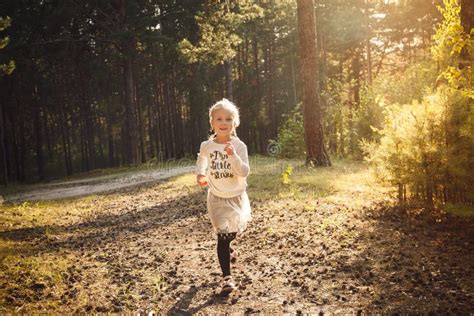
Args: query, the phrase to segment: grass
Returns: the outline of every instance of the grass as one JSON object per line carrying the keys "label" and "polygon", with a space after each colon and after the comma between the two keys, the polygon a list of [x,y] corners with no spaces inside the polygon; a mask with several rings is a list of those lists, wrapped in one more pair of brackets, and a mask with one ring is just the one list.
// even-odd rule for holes
{"label": "grass", "polygon": [[[293,160],[279,160],[259,157],[253,161],[251,174],[248,179],[249,185],[249,192],[254,199],[261,200],[270,200],[276,197],[283,199],[290,199],[301,202],[305,202],[320,198],[326,198],[333,201],[352,203],[355,205],[361,205],[367,195],[380,197],[390,192],[390,189],[377,184],[373,175],[365,164],[348,160],[334,160],[332,167],[310,168],[305,167],[303,161]],[[293,167],[292,172],[285,178],[284,174],[289,165]]]}
{"label": "grass", "polygon": [[143,278],[144,284],[144,285],[148,285],[152,290],[152,293],[154,297],[158,292],[160,292],[165,291],[168,286],[167,282],[164,279],[160,274],[156,273],[157,274],[148,275]]}
{"label": "grass", "polygon": [[6,186],[4,185],[0,185],[0,205],[3,201],[3,196],[5,196],[17,194],[23,192],[28,191],[34,188],[32,185],[21,184],[13,183],[15,184],[10,184]]}
{"label": "grass", "polygon": [[473,217],[474,215],[474,207],[472,206],[463,205],[451,204],[447,204],[443,206],[442,205],[442,209],[451,214],[457,216],[465,218]]}
{"label": "grass", "polygon": [[0,205],[0,229],[5,229],[46,226],[58,225],[85,220],[91,216],[98,205],[102,204],[108,198],[101,198],[96,196],[92,197],[89,196],[82,199],[72,200],[50,201],[28,202]]}
{"label": "grass", "polygon": [[[41,254],[25,256],[31,250],[27,248],[18,249],[19,245],[14,245],[10,242],[2,242],[0,249],[3,257],[1,265],[0,276],[0,311],[8,311],[3,307],[9,305],[17,306],[16,313],[24,309],[29,309],[29,306],[35,306],[34,310],[52,310],[59,307],[61,303],[60,297],[66,288],[65,281],[65,277],[67,274],[67,269],[72,263],[71,258],[64,256],[60,257],[52,254]],[[14,253],[9,248],[13,245],[15,249]],[[21,279],[21,288],[16,282]],[[16,300],[21,297],[21,301]]]}

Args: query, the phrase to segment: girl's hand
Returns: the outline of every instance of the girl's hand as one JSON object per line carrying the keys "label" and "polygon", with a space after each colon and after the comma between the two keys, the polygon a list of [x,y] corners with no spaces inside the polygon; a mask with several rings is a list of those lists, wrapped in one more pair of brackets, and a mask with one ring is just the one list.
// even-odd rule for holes
{"label": "girl's hand", "polygon": [[235,150],[233,146],[230,142],[226,142],[227,146],[224,149],[229,156],[233,155]]}
{"label": "girl's hand", "polygon": [[200,187],[205,187],[209,184],[208,183],[205,178],[205,175],[197,175],[197,182]]}

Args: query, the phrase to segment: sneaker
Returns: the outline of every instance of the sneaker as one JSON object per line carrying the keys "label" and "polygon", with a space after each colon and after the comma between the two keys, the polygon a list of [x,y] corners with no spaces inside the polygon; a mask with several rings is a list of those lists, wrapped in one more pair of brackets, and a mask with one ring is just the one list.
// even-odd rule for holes
{"label": "sneaker", "polygon": [[223,284],[222,286],[221,293],[229,293],[236,289],[236,285],[234,281],[232,276],[225,276],[223,280]]}

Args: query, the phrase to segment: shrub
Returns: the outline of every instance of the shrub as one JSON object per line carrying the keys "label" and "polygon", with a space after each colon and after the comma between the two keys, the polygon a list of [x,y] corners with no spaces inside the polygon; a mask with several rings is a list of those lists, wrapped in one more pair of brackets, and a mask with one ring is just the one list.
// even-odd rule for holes
{"label": "shrub", "polygon": [[379,178],[399,186],[400,200],[406,201],[408,192],[411,198],[424,200],[430,204],[434,201],[447,202],[472,202],[473,180],[467,175],[474,166],[474,137],[463,131],[471,124],[472,114],[468,109],[472,109],[472,101],[457,90],[447,88],[441,89],[434,94],[426,97],[420,102],[414,101],[410,104],[401,105],[397,104],[386,107],[384,127],[378,131],[381,138],[379,144],[368,141],[362,141],[361,145],[366,154],[366,158],[374,167]]}
{"label": "shrub", "polygon": [[280,146],[280,152],[279,156],[283,158],[297,158],[304,159],[306,156],[306,147],[304,139],[304,135],[303,116],[298,105],[289,115],[285,115],[285,119],[283,125],[279,128],[278,135],[278,142]]}

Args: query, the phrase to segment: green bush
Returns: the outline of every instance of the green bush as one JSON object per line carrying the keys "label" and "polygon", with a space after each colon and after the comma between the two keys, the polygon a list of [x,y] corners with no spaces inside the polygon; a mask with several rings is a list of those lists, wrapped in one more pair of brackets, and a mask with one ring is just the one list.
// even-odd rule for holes
{"label": "green bush", "polygon": [[424,95],[433,93],[437,75],[436,65],[431,59],[427,59],[418,62],[412,65],[405,70],[398,73],[389,73],[381,75],[374,83],[374,90],[379,95],[383,96],[384,102],[388,104],[392,104],[396,103],[401,104],[411,103],[414,99],[420,102],[423,100]]}
{"label": "green bush", "polygon": [[420,102],[414,101],[410,104],[401,105],[397,104],[386,107],[384,127],[378,131],[380,135],[380,143],[366,141],[362,141],[361,145],[365,152],[368,161],[373,164],[377,175],[383,180],[399,186],[401,199],[407,200],[406,192],[410,194],[412,198],[430,203],[436,201],[469,203],[474,201],[472,194],[474,187],[474,182],[468,171],[474,167],[474,138],[471,134],[464,132],[471,123],[473,103],[471,99],[465,96],[458,90],[447,88],[438,90],[436,94],[427,96]]}
{"label": "green bush", "polygon": [[359,108],[354,111],[353,120],[354,120],[353,129],[353,135],[356,145],[352,151],[353,157],[360,160],[363,158],[363,154],[359,144],[361,140],[378,141],[381,136],[376,132],[383,126],[384,118],[383,112],[384,110],[384,102],[382,98],[376,94],[374,90],[369,88],[363,90],[361,94],[361,100]]}
{"label": "green bush", "polygon": [[436,202],[462,204],[474,204],[474,178],[471,173],[474,168],[474,93],[473,68],[467,64],[474,56],[474,38],[462,28],[460,17],[460,7],[458,1],[444,0],[439,8],[444,20],[437,27],[434,44],[431,48],[432,60],[423,62],[411,67],[394,79],[381,80],[376,89],[390,105],[386,109],[384,126],[380,131],[380,144],[373,141],[362,141],[362,146],[367,154],[367,158],[375,167],[378,176],[398,186],[400,199],[406,201],[408,193],[417,200],[424,200],[429,203]]}
{"label": "green bush", "polygon": [[278,142],[280,147],[280,151],[279,156],[283,158],[297,158],[304,159],[306,156],[306,148],[304,139],[304,135],[303,116],[298,105],[289,115],[285,115],[285,119],[278,132]]}

